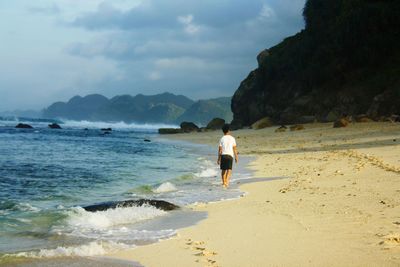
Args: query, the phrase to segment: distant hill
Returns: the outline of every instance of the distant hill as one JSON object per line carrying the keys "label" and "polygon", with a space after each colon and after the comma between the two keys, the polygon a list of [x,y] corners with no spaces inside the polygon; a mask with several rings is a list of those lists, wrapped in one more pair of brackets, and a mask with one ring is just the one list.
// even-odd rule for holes
{"label": "distant hill", "polygon": [[219,98],[205,100],[200,100],[196,102],[181,115],[178,119],[178,121],[191,121],[201,125],[205,125],[212,119],[218,117],[223,119],[228,122],[232,121],[233,115],[230,109],[231,97],[223,97]]}
{"label": "distant hill", "polygon": [[119,121],[143,123],[176,123],[178,124],[184,120],[191,121],[204,125],[214,117],[221,117],[230,121],[232,118],[232,114],[230,110],[230,98],[222,98],[206,100],[201,100],[196,102],[182,95],[176,95],[169,93],[148,96],[140,94],[135,96],[127,95],[116,96],[110,99],[98,94],[88,95],[84,97],[78,96],[73,97],[67,102],[57,102],[43,110],[43,117],[48,118],[56,118],[76,120],[103,121]]}
{"label": "distant hill", "polygon": [[64,118],[74,120],[90,120],[96,118],[96,112],[102,107],[108,104],[109,99],[101,95],[97,94],[93,94],[83,97],[79,96],[75,96],[70,99],[67,103],[63,102],[57,102],[53,104],[43,111],[43,116],[46,118]]}
{"label": "distant hill", "polygon": [[393,114],[400,114],[400,7],[400,1],[396,0],[379,1],[341,0],[307,0],[304,9],[305,29],[293,36],[287,38],[279,44],[263,51],[257,56],[258,68],[252,71],[242,82],[232,98],[232,108],[234,115],[233,124],[237,127],[247,126],[267,115],[276,123],[294,123],[312,119],[320,121],[331,121],[343,115],[367,114],[374,119]]}

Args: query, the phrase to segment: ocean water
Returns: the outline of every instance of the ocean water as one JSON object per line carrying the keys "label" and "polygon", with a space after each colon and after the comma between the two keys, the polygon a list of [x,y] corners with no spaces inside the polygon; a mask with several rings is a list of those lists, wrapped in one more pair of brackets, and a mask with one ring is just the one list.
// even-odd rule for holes
{"label": "ocean water", "polygon": [[[0,264],[14,263],[21,259],[41,259],[46,260],[56,258],[98,256],[114,251],[134,247],[174,236],[179,228],[203,218],[205,214],[197,214],[184,208],[190,204],[236,198],[243,194],[236,188],[225,190],[220,186],[219,171],[215,162],[216,156],[216,149],[207,146],[163,140],[157,133],[157,129],[166,125],[140,125],[120,123],[116,124],[67,121],[61,122],[62,130],[48,129],[46,121],[27,121],[35,129],[18,129],[14,128],[18,121],[0,119]],[[182,210],[168,212],[149,206],[109,209],[105,211],[87,212],[81,207],[102,202],[141,198],[165,200],[181,206]],[[105,134],[100,128],[113,128],[111,134]],[[247,174],[236,172],[236,179],[244,178]]]}

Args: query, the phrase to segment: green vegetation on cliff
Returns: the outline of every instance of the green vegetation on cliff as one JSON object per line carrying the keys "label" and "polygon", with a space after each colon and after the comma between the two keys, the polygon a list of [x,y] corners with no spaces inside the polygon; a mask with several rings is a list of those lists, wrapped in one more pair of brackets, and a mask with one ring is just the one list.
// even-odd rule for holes
{"label": "green vegetation on cliff", "polygon": [[232,99],[233,123],[238,127],[250,125],[262,117],[268,116],[276,123],[293,123],[314,118],[321,121],[331,120],[342,115],[352,115],[366,113],[371,117],[376,119],[380,117],[400,112],[400,52],[398,48],[400,41],[400,0],[307,0],[304,10],[305,29],[274,47],[263,51],[257,57],[259,66],[241,84]]}

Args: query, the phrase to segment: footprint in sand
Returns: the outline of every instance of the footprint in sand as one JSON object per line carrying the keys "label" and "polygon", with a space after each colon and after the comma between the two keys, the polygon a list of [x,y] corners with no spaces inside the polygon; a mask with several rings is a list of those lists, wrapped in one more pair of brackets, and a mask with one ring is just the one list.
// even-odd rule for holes
{"label": "footprint in sand", "polygon": [[384,245],[384,249],[389,249],[395,247],[400,246],[400,234],[390,234],[382,237],[385,239],[378,244],[383,245]]}
{"label": "footprint in sand", "polygon": [[204,247],[205,243],[204,241],[194,241],[190,239],[186,239],[186,245],[188,245],[190,249],[196,251],[195,256],[203,258],[204,256],[204,259],[196,259],[195,262],[199,262],[202,261],[208,264],[208,266],[216,267],[218,265],[217,264],[216,260],[215,260],[210,257],[217,255],[217,253],[213,251],[207,250],[205,246]]}

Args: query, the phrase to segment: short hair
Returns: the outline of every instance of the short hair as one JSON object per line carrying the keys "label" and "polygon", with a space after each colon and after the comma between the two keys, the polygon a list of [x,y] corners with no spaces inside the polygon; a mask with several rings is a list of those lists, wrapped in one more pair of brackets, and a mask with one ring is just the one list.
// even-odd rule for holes
{"label": "short hair", "polygon": [[228,124],[224,124],[222,128],[223,133],[225,134],[229,132],[230,130],[230,125]]}

